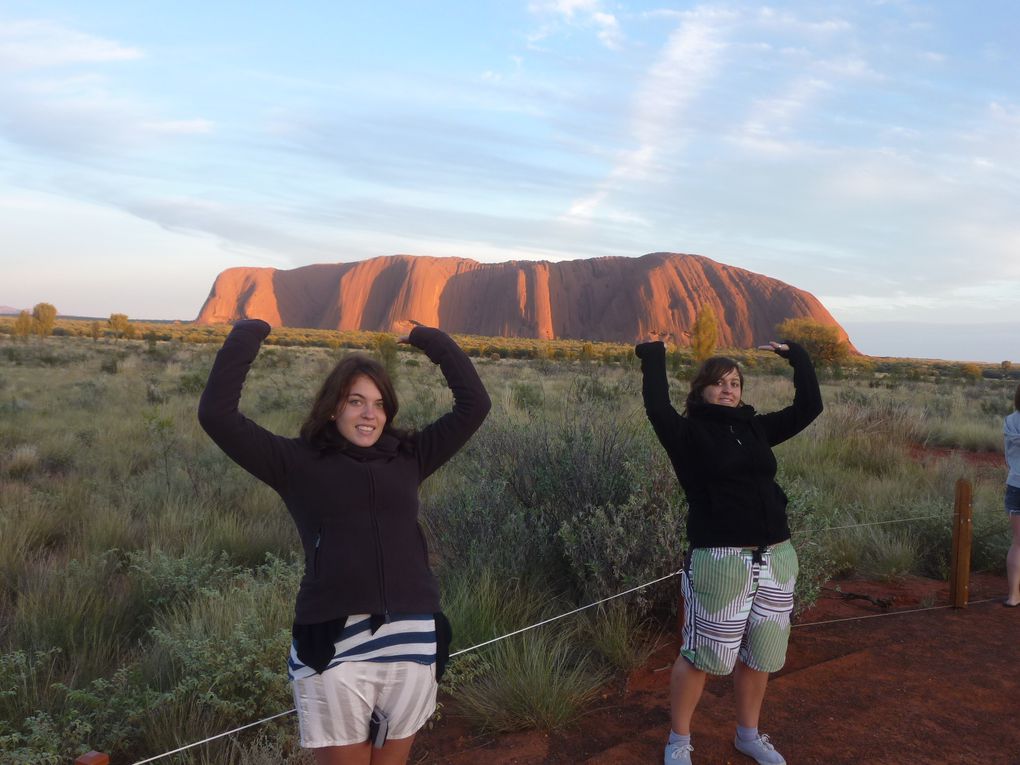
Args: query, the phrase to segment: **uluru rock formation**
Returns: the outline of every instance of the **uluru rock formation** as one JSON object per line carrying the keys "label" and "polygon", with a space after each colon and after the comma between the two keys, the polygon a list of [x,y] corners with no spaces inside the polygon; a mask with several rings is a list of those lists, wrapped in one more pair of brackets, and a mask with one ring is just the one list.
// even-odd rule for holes
{"label": "uluru rock formation", "polygon": [[[712,305],[719,323],[719,347],[748,347],[774,337],[776,324],[788,318],[807,317],[838,328],[838,323],[813,295],[775,279],[690,254],[654,253],[635,258],[607,257],[559,262],[521,261],[487,264],[467,259],[399,255],[374,258],[360,262],[312,265],[288,270],[268,268],[232,268],[220,273],[196,321],[212,325],[257,316],[276,326],[377,331],[391,331],[398,320],[411,319],[452,333],[549,339],[560,338],[631,342],[645,338],[650,331],[666,331],[679,338],[692,324],[701,305]],[[841,338],[850,341],[841,327]]]}

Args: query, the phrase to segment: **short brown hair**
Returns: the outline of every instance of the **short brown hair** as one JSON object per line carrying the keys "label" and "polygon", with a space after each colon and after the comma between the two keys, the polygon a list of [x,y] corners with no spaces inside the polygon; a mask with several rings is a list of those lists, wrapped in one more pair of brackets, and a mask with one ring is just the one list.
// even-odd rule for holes
{"label": "short brown hair", "polygon": [[386,368],[376,359],[361,353],[354,353],[346,356],[337,363],[321,385],[310,411],[300,430],[301,437],[316,446],[324,445],[327,428],[335,428],[333,417],[340,402],[346,398],[357,378],[363,376],[371,380],[381,392],[386,420],[383,432],[390,432],[402,438],[405,434],[393,427],[399,408],[396,392]]}
{"label": "short brown hair", "polygon": [[708,386],[713,384],[732,371],[736,369],[741,385],[741,393],[743,392],[744,382],[742,371],[736,361],[728,357],[716,356],[709,358],[702,362],[690,384],[690,390],[687,396],[684,412],[685,415],[693,404],[703,402],[703,392]]}

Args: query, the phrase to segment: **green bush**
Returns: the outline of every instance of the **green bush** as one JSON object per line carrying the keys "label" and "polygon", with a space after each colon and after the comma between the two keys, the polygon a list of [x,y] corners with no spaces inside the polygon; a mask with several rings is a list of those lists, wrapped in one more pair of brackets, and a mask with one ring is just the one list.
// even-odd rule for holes
{"label": "green bush", "polygon": [[572,721],[586,705],[595,699],[609,675],[598,668],[589,653],[577,651],[578,630],[570,625],[561,625],[554,629],[541,628],[487,648],[483,657],[484,665],[479,678],[461,688],[458,694],[458,710],[483,731],[502,732],[531,728],[555,730]]}

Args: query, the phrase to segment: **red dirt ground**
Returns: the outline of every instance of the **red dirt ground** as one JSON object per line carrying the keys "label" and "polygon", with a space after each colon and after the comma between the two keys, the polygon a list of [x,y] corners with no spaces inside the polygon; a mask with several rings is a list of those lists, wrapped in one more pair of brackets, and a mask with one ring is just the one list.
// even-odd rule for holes
{"label": "red dirt ground", "polygon": [[[785,668],[771,679],[761,725],[792,765],[940,765],[1020,765],[1020,725],[1016,722],[1020,687],[1020,610],[1001,607],[1005,578],[978,574],[971,579],[969,608],[910,611],[918,608],[948,604],[948,586],[942,582],[913,578],[891,583],[854,581],[832,582],[816,606],[796,620]],[[479,736],[455,716],[455,704],[448,702],[448,714],[433,730],[420,734],[410,761],[417,764],[500,765],[660,763],[668,724],[669,668],[678,651],[674,640],[622,683],[605,690],[601,703],[570,726],[550,734],[531,732],[502,736]],[[694,761],[700,765],[749,765],[753,762],[733,749],[733,696],[728,678],[710,680],[695,718]],[[847,599],[834,589],[837,584],[842,591],[893,600],[885,609],[866,599]]]}

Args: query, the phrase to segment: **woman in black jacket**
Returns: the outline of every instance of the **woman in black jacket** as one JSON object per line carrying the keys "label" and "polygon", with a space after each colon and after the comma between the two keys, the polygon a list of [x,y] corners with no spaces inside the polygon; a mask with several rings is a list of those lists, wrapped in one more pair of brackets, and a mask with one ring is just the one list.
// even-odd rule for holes
{"label": "woman in black jacket", "polygon": [[452,410],[417,433],[395,429],[398,401],[384,366],[364,355],[351,354],[339,362],[323,383],[297,439],[273,434],[238,412],[243,382],[271,326],[257,319],[237,322],[218,354],[199,405],[199,423],[229,457],[280,494],[297,527],[305,555],[305,570],[297,596],[288,674],[293,684],[302,746],[313,748],[317,765],[400,765],[406,761],[415,733],[434,712],[437,682],[449,643],[449,628],[440,611],[438,585],[430,568],[425,540],[418,521],[418,486],[461,448],[481,424],[491,402],[470,360],[445,333],[418,325],[398,341],[419,347],[441,369],[455,398]]}
{"label": "woman in black jacket", "polygon": [[790,407],[762,416],[742,400],[743,375],[735,360],[713,356],[702,364],[692,381],[682,416],[670,404],[663,342],[638,344],[636,352],[641,359],[645,410],[672,463],[688,501],[687,533],[689,545],[682,581],[685,609],[681,651],[671,675],[671,733],[665,752],[665,765],[691,764],[691,720],[709,674],[722,675],[733,673],[737,710],[736,748],[762,765],[781,765],[786,762],[757,727],[769,674],[784,665],[797,565],[786,516],[787,497],[775,481],[777,465],[771,448],[803,430],[823,410],[819,388],[808,354],[797,343],[772,343],[760,347],[788,359],[794,370],[795,399]]}

